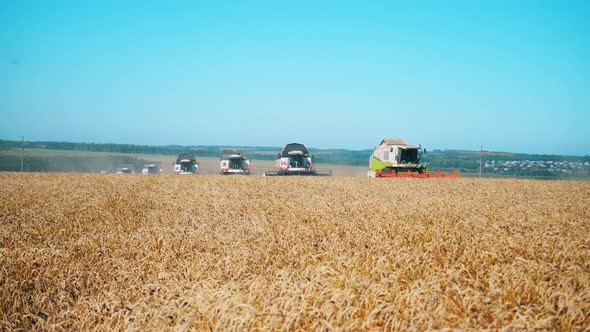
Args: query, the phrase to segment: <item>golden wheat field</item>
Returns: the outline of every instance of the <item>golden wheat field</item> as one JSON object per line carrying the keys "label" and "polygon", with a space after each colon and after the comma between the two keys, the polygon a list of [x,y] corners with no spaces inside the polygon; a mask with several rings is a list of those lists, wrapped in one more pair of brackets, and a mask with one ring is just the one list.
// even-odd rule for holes
{"label": "golden wheat field", "polygon": [[544,181],[501,179],[379,179],[334,177],[273,177],[171,176],[0,173],[0,330],[251,330],[357,330],[494,329],[498,328],[531,329],[590,330],[590,182]]}

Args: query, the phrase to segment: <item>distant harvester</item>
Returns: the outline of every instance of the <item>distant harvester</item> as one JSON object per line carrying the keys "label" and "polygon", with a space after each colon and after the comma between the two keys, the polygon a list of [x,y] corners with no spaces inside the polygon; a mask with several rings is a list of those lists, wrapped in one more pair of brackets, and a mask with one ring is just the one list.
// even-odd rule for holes
{"label": "distant harvester", "polygon": [[176,160],[174,164],[174,174],[187,175],[197,175],[199,171],[199,164],[196,160],[195,156],[191,154],[180,154]]}
{"label": "distant harvester", "polygon": [[142,170],[142,174],[161,174],[163,170],[162,170],[161,166],[161,162],[157,161],[151,161],[144,164],[144,168]]}
{"label": "distant harvester", "polygon": [[135,174],[134,165],[132,164],[121,164],[117,169],[115,173],[118,174]]}
{"label": "distant harvester", "polygon": [[245,151],[238,149],[224,149],[221,156],[220,163],[220,174],[225,175],[249,175],[251,170],[251,163]]}
{"label": "distant harvester", "polygon": [[264,176],[278,176],[297,175],[320,176],[331,176],[331,171],[327,173],[322,173],[315,171],[313,163],[313,157],[304,145],[299,143],[289,143],[279,152],[275,161],[275,172],[265,172]]}

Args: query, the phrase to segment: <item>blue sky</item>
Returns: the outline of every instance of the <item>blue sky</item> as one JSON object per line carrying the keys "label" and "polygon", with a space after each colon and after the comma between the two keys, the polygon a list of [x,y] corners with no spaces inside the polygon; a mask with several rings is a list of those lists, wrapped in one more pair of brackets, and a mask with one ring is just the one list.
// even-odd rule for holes
{"label": "blue sky", "polygon": [[431,149],[480,149],[529,153],[590,154],[590,88],[590,2],[586,1],[249,1],[21,1],[0,2],[0,139],[55,140],[149,144],[281,146],[294,141],[318,148],[372,149],[384,137],[401,137]]}

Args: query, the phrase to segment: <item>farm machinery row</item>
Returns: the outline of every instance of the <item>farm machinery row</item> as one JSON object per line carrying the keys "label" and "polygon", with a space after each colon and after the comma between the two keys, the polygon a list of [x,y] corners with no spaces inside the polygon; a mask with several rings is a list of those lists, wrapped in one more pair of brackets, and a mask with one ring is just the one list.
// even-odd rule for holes
{"label": "farm machinery row", "polygon": [[[288,176],[292,175],[303,176],[328,176],[332,175],[331,171],[319,171],[314,168],[313,161],[314,158],[303,144],[296,143],[292,143],[286,145],[278,154],[275,163],[275,170],[264,172],[262,176]],[[224,175],[251,175],[251,161],[246,151],[239,149],[222,149],[219,167],[219,174]],[[177,159],[174,165],[174,173],[183,175],[188,174],[194,175],[199,174],[199,164],[194,156],[189,154],[181,154]]]}
{"label": "farm machinery row", "polygon": [[[427,164],[421,160],[426,151],[422,147],[408,144],[403,139],[383,139],[370,156],[368,176],[380,178],[459,178],[459,172],[445,173],[438,171],[432,172],[428,170]],[[265,172],[262,176],[331,176],[333,171],[319,171],[314,166],[314,157],[304,145],[299,143],[289,143],[277,154],[274,164],[274,170]],[[239,149],[222,149],[218,173],[224,175],[251,175],[251,161],[246,151]],[[184,175],[199,175],[199,163],[194,155],[187,153],[182,153],[174,163],[174,173]],[[142,172],[144,174],[158,174],[162,172],[161,164],[154,162],[146,164]],[[121,172],[125,173],[129,172],[127,167]]]}
{"label": "farm machinery row", "polygon": [[[220,163],[220,174],[241,174],[246,175],[250,174],[250,160],[244,151],[233,149],[226,149],[222,151],[222,155]],[[199,175],[199,163],[194,155],[187,153],[181,153],[173,163],[173,173],[179,175]],[[142,170],[142,174],[160,174],[163,172],[160,162],[147,162]],[[120,166],[116,173],[121,174],[135,174],[134,165],[126,164]]]}

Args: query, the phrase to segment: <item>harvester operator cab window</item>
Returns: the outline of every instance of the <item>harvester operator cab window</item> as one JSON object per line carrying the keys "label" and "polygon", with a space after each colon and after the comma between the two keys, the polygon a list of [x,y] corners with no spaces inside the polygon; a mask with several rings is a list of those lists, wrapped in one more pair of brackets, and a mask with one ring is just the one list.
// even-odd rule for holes
{"label": "harvester operator cab window", "polygon": [[242,169],[246,168],[245,165],[245,160],[242,158],[231,158],[229,161],[229,168],[232,169]]}
{"label": "harvester operator cab window", "polygon": [[417,164],[418,162],[418,150],[416,149],[401,149],[401,154],[400,158],[402,164]]}
{"label": "harvester operator cab window", "polygon": [[191,162],[182,162],[180,163],[181,167],[181,171],[184,172],[192,172],[193,170],[193,166]]}
{"label": "harvester operator cab window", "polygon": [[303,155],[294,155],[290,156],[290,167],[294,168],[298,168],[303,167],[304,163],[304,160],[306,160]]}

